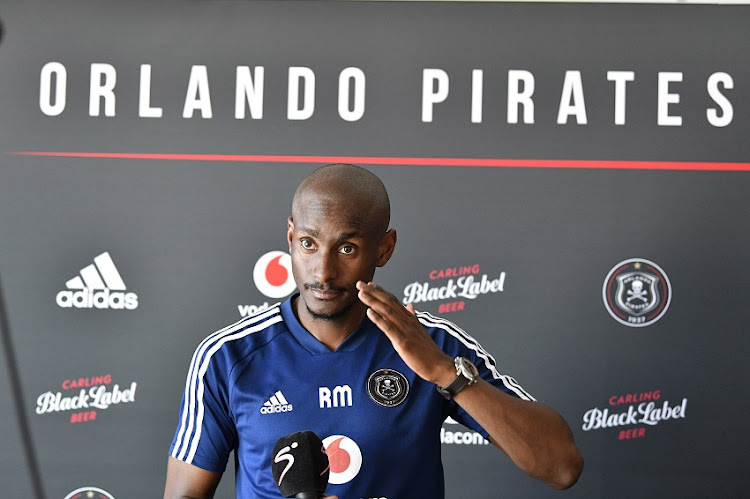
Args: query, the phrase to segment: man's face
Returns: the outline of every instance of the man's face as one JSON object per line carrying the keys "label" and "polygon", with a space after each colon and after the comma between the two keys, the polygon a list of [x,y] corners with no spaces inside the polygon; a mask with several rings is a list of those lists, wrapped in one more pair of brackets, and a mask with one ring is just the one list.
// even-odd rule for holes
{"label": "man's face", "polygon": [[307,312],[314,319],[332,321],[347,317],[355,308],[363,306],[357,296],[356,281],[361,280],[368,282],[372,279],[376,267],[386,263],[392,251],[387,248],[388,235],[378,233],[372,221],[361,215],[354,215],[358,207],[344,196],[334,196],[313,192],[305,194],[295,208],[293,216],[288,219],[288,236],[294,277],[300,292],[300,297]]}

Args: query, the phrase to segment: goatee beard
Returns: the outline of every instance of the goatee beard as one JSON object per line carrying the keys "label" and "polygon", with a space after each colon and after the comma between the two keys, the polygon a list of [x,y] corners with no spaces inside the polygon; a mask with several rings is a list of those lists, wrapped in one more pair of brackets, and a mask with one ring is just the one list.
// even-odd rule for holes
{"label": "goatee beard", "polygon": [[346,315],[352,308],[356,302],[351,302],[341,309],[335,312],[329,313],[318,313],[311,310],[309,306],[305,303],[306,308],[308,313],[314,318],[312,319],[330,322],[334,322]]}

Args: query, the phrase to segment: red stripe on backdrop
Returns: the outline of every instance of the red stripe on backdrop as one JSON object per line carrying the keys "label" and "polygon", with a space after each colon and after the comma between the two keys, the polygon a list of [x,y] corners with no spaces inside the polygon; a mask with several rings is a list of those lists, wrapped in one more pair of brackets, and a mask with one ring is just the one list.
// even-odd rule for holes
{"label": "red stripe on backdrop", "polygon": [[303,163],[350,163],[374,165],[462,166],[467,167],[547,168],[654,170],[716,171],[750,171],[750,163],[728,162],[637,161],[585,160],[464,158],[440,158],[344,156],[262,155],[192,154],[144,153],[75,152],[31,151],[16,151],[8,154],[25,156],[127,159],[197,161]]}

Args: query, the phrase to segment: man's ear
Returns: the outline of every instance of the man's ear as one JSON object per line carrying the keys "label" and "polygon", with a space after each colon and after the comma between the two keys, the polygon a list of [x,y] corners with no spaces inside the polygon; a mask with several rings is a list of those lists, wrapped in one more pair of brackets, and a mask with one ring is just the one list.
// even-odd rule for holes
{"label": "man's ear", "polygon": [[377,266],[382,267],[389,261],[394,251],[397,239],[397,234],[395,229],[390,229],[382,236],[378,250]]}
{"label": "man's ear", "polygon": [[287,220],[287,237],[289,248],[290,253],[291,253],[292,241],[294,228],[293,217],[289,216]]}

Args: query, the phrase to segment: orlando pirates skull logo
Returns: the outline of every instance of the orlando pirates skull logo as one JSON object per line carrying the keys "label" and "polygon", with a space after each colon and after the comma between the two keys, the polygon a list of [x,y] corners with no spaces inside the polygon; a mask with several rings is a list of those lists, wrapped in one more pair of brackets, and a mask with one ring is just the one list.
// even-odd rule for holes
{"label": "orlando pirates skull logo", "polygon": [[400,404],[405,400],[409,390],[409,383],[405,376],[399,372],[391,369],[380,369],[370,375],[368,379],[367,386],[368,393],[373,401],[382,406],[387,407],[393,407]]}
{"label": "orlando pirates skull logo", "polygon": [[659,299],[659,293],[657,288],[657,284],[659,280],[658,276],[642,271],[637,272],[631,272],[619,275],[616,278],[617,283],[616,298],[617,305],[622,309],[627,311],[634,316],[641,316],[651,311],[658,305]]}
{"label": "orlando pirates skull logo", "polygon": [[665,272],[656,264],[648,260],[640,258],[633,258],[619,263],[612,268],[605,279],[602,291],[605,306],[610,315],[620,323],[632,327],[642,327],[652,324],[661,318],[667,310],[671,301],[671,284]]}

